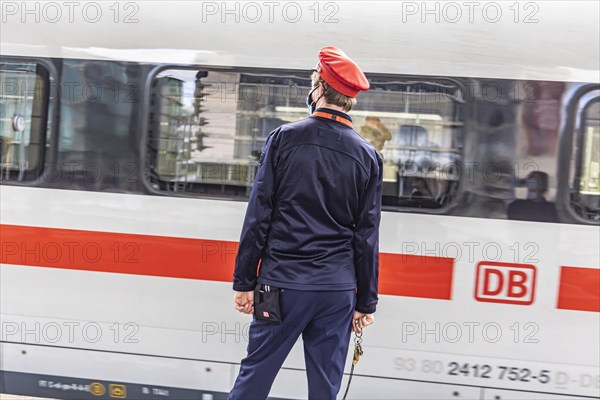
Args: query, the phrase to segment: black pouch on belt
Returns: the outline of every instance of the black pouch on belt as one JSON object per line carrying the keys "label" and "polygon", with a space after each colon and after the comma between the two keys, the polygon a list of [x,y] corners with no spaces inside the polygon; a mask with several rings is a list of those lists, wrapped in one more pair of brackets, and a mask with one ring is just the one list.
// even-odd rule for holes
{"label": "black pouch on belt", "polygon": [[272,286],[259,284],[255,287],[254,296],[254,315],[257,320],[260,320],[275,324],[282,324],[282,318],[280,308],[280,295],[281,289],[270,287]]}

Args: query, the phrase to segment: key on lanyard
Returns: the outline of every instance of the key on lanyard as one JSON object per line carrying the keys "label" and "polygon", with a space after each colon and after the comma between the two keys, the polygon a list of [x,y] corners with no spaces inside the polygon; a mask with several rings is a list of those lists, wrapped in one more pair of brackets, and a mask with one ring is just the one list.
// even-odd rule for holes
{"label": "key on lanyard", "polygon": [[355,346],[353,358],[353,362],[352,360],[353,365],[356,365],[363,354],[362,345],[361,347],[362,337],[362,332],[358,333],[355,333]]}

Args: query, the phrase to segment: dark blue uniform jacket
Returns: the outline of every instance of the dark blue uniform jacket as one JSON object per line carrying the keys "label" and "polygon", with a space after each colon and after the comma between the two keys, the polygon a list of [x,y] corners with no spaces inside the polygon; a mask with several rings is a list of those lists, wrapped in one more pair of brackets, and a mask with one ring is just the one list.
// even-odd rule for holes
{"label": "dark blue uniform jacket", "polygon": [[[249,201],[236,259],[233,284],[234,291],[252,291],[257,282],[281,288],[312,291],[357,290],[356,310],[366,313],[374,312],[377,304],[378,266],[378,234],[381,210],[382,174],[382,159],[373,146],[355,132],[352,128],[332,119],[313,116],[303,120],[283,125],[270,134],[263,150]],[[351,120],[347,114],[323,108],[318,110]]]}

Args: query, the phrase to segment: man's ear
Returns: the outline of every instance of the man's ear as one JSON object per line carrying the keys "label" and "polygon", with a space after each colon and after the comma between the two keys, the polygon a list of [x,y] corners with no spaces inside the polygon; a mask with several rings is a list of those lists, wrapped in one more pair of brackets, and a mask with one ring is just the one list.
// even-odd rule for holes
{"label": "man's ear", "polygon": [[324,87],[323,82],[319,82],[318,87],[319,87],[318,92],[318,96],[316,97],[320,97],[324,95]]}

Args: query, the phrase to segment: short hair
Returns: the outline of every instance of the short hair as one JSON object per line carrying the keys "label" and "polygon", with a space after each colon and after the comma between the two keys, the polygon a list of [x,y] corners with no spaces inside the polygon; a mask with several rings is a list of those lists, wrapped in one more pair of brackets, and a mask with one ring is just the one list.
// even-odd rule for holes
{"label": "short hair", "polygon": [[337,91],[332,87],[314,70],[311,76],[312,86],[314,89],[319,83],[323,83],[323,96],[326,102],[330,104],[336,105],[341,107],[347,112],[351,110],[356,103],[356,99],[345,95]]}
{"label": "short hair", "polygon": [[535,192],[545,193],[548,189],[548,184],[549,178],[548,174],[542,171],[531,171],[524,180],[525,184],[529,181],[535,182]]}

